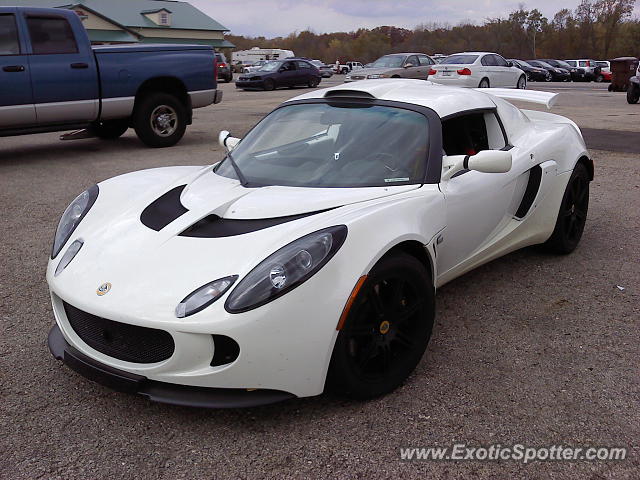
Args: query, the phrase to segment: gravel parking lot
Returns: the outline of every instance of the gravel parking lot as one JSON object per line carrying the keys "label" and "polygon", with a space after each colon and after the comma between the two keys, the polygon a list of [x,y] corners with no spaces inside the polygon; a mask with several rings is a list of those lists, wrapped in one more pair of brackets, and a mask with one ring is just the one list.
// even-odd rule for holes
{"label": "gravel parking lot", "polygon": [[[364,404],[326,395],[247,410],[200,410],[156,404],[91,383],[50,357],[45,341],[53,320],[44,273],[58,217],[75,195],[91,184],[122,173],[159,166],[208,164],[223,157],[215,139],[222,128],[240,136],[278,103],[308,89],[250,92],[236,91],[233,84],[223,84],[224,102],[195,112],[194,123],[178,146],[162,150],[144,148],[131,131],[117,141],[83,140],[60,143],[57,133],[0,139],[0,192],[3,254],[0,275],[0,479],[187,478],[544,478],[637,479],[640,471],[640,323],[640,222],[639,105],[627,105],[623,93],[607,93],[606,85],[538,83],[530,87],[564,93],[555,112],[566,115],[583,127],[596,165],[588,222],[580,246],[571,256],[555,257],[528,248],[490,263],[444,286],[438,293],[436,326],[426,356],[408,382],[397,392]],[[455,443],[545,446],[619,446],[628,448],[627,460],[518,463],[514,461],[400,461],[399,447],[449,446]],[[322,82],[322,86],[336,84],[341,77]]]}

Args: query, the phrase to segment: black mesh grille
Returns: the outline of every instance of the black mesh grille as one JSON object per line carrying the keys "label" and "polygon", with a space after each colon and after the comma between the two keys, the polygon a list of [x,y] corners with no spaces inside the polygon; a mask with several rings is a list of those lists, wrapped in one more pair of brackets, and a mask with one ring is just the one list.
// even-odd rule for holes
{"label": "black mesh grille", "polygon": [[105,319],[80,310],[65,302],[64,307],[69,323],[77,335],[88,345],[94,349],[106,355],[120,360],[137,363],[153,363],[165,360],[171,357],[174,351],[174,342],[172,336],[166,331],[127,324]]}

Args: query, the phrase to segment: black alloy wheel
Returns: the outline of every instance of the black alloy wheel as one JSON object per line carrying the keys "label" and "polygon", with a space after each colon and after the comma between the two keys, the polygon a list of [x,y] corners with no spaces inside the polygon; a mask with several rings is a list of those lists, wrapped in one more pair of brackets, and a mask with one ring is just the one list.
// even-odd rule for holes
{"label": "black alloy wheel", "polygon": [[564,254],[571,253],[577,246],[583,233],[587,217],[589,201],[589,176],[586,167],[581,163],[577,163],[570,178],[564,194],[554,231],[549,239],[544,245],[549,250],[555,253]]}
{"label": "black alloy wheel", "polygon": [[429,341],[435,315],[433,282],[423,264],[417,258],[402,252],[397,252],[384,257],[371,271],[359,292],[349,312],[344,326],[337,338],[332,357],[327,380],[329,388],[340,394],[353,398],[364,399],[374,398],[394,390],[409,376],[421,359]]}

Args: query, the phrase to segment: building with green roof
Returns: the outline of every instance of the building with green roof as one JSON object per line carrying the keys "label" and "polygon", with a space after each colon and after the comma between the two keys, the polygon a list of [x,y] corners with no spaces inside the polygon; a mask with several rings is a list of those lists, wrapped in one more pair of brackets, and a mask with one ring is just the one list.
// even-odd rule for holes
{"label": "building with green roof", "polygon": [[0,0],[1,6],[24,6],[64,8],[74,10],[81,19],[93,44],[148,43],[204,44],[213,46],[217,49],[234,47],[235,46],[224,38],[224,33],[230,30],[187,2],[168,0]]}

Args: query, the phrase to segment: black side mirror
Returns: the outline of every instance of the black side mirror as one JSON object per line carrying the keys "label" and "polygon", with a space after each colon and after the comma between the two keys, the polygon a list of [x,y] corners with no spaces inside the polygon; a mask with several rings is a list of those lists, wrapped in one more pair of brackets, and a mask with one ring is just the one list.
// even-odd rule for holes
{"label": "black side mirror", "polygon": [[513,62],[509,61],[506,62],[507,66],[508,67],[512,67],[514,66]]}

